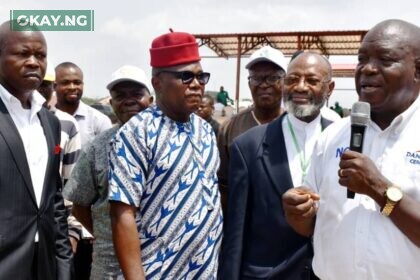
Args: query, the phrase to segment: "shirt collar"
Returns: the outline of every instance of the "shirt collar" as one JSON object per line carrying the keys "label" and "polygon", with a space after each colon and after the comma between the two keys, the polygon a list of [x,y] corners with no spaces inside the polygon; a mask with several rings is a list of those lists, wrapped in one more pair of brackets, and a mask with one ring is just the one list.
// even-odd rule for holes
{"label": "shirt collar", "polygon": [[[403,112],[396,117],[395,117],[391,123],[384,131],[394,130],[393,131],[393,133],[398,134],[400,134],[403,130],[414,114],[420,107],[420,99],[418,96],[415,101]],[[380,131],[382,131],[380,127],[375,123],[371,120],[370,122],[371,126]]]}
{"label": "shirt collar", "polygon": [[44,104],[46,101],[46,99],[37,91],[33,91],[30,98],[31,106],[31,116],[35,115],[37,113],[42,109]]}
{"label": "shirt collar", "polygon": [[[45,99],[38,91],[34,90],[30,95],[29,100],[31,104],[31,118],[42,109],[43,105],[46,101]],[[5,88],[0,83],[0,96],[2,100],[5,104],[6,108],[10,111],[12,104],[18,104],[21,106],[20,100],[13,95]]]}
{"label": "shirt collar", "polygon": [[0,84],[0,96],[6,107],[7,108],[9,109],[11,103],[14,102],[20,102],[17,98],[8,92],[8,90],[3,87],[4,86]]}
{"label": "shirt collar", "polygon": [[73,116],[79,116],[86,117],[88,114],[88,105],[84,104],[80,99],[78,107]]}
{"label": "shirt collar", "polygon": [[294,129],[294,130],[301,131],[305,131],[315,129],[321,122],[321,114],[318,114],[316,118],[310,122],[309,123],[302,121],[297,118],[292,114],[288,114],[289,119]]}
{"label": "shirt collar", "polygon": [[161,117],[167,121],[167,122],[176,126],[179,132],[185,132],[188,134],[194,133],[193,123],[196,117],[194,113],[190,114],[188,121],[184,122],[179,122],[172,119],[163,113],[163,112],[159,107],[158,105],[155,105],[152,107],[154,112],[154,116],[163,116]]}

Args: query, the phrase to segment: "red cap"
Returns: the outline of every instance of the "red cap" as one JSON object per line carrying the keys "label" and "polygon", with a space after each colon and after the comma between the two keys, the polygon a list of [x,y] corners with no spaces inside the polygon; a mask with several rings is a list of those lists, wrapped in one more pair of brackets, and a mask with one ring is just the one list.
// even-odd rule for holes
{"label": "red cap", "polygon": [[150,65],[157,68],[170,67],[172,66],[200,61],[200,58],[198,49],[198,45],[194,36],[188,33],[180,32],[172,32],[160,36],[153,40],[152,45],[150,49],[151,60]]}

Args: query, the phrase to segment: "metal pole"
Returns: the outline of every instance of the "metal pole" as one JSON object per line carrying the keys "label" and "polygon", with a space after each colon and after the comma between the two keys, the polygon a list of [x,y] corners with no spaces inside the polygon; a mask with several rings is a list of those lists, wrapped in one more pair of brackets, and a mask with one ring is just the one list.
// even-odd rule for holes
{"label": "metal pole", "polygon": [[236,79],[236,84],[235,101],[236,113],[240,112],[239,111],[239,100],[240,82],[240,76],[241,58],[241,52],[242,54],[241,45],[242,47],[241,42],[242,37],[239,34],[238,38],[237,55],[237,60]]}

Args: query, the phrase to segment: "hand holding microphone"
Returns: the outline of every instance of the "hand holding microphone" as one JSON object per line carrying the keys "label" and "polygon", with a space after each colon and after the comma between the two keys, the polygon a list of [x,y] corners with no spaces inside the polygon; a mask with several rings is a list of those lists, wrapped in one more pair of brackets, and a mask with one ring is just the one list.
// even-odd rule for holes
{"label": "hand holding microphone", "polygon": [[[351,131],[350,146],[350,150],[362,153],[363,147],[363,143],[366,127],[370,119],[370,104],[366,102],[357,102],[353,104],[351,114],[350,116],[351,120]],[[354,199],[355,193],[347,189],[347,198]],[[342,176],[342,171],[340,168],[340,173]]]}

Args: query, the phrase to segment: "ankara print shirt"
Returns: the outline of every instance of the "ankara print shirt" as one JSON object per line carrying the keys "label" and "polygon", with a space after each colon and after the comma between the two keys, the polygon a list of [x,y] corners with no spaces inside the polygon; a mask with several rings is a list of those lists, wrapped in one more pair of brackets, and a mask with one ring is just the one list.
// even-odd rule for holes
{"label": "ankara print shirt", "polygon": [[222,225],[223,221],[216,172],[219,166],[219,157],[214,133],[212,128],[207,122],[196,115],[192,113],[187,123],[179,123],[168,118],[156,105],[135,116],[120,129],[111,143],[109,181],[109,200],[122,202],[137,207],[137,223],[141,247],[142,263],[147,279],[217,279],[218,258],[222,235]]}

